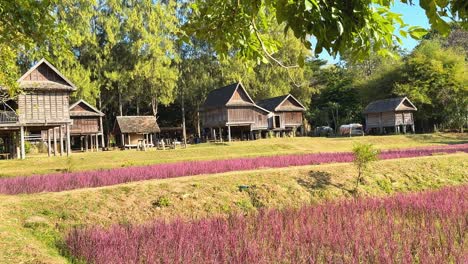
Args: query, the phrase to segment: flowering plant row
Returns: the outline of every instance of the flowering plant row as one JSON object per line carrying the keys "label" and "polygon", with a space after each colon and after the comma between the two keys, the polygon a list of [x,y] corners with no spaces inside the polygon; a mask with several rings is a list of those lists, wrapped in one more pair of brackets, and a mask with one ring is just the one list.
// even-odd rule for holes
{"label": "flowering plant row", "polygon": [[194,221],[186,221],[179,219],[172,222],[156,221],[142,225],[131,226],[116,225],[106,229],[98,227],[74,230],[67,235],[66,244],[70,254],[77,259],[97,264],[102,263],[467,263],[466,246],[468,200],[466,196],[468,192],[468,185],[456,187],[451,187],[436,191],[393,196],[386,198],[372,198],[331,202],[316,206],[306,206],[300,209],[266,210],[246,216],[236,215],[226,218],[212,218]]}
{"label": "flowering plant row", "polygon": [[[337,153],[325,153],[303,154],[285,155],[249,158],[242,158],[222,160],[182,162],[145,166],[120,168],[105,170],[88,171],[42,175],[36,175],[25,177],[16,177],[0,179],[0,193],[7,194],[33,193],[44,192],[55,192],[83,188],[106,186],[130,182],[154,179],[161,179],[204,174],[210,174],[234,171],[249,170],[263,168],[273,168],[319,164],[327,163],[348,162],[354,161],[352,152],[339,152]],[[464,152],[468,152],[468,144],[458,144],[460,145],[436,146],[422,148],[406,149],[382,151],[379,156],[380,159],[391,159],[422,156],[430,155],[441,152],[447,153]]]}

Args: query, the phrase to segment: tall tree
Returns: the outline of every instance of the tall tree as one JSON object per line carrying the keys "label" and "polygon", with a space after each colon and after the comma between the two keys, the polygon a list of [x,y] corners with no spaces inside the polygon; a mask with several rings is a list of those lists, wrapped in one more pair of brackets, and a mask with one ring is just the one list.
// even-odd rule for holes
{"label": "tall tree", "polygon": [[402,69],[401,79],[395,84],[394,93],[400,95],[408,96],[419,107],[416,116],[422,122],[422,126],[426,127],[431,124],[453,128],[458,128],[461,130],[468,125],[468,78],[466,74],[468,67],[465,57],[464,51],[457,50],[452,48],[443,48],[439,41],[423,41],[406,59]]}

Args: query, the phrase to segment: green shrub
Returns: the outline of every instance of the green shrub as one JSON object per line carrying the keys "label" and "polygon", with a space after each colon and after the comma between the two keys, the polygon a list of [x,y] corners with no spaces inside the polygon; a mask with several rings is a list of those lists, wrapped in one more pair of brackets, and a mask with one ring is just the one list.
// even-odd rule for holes
{"label": "green shrub", "polygon": [[155,207],[161,208],[162,207],[167,207],[171,205],[171,202],[169,198],[164,196],[162,196],[152,202],[152,206]]}
{"label": "green shrub", "polygon": [[34,148],[30,142],[28,141],[23,142],[26,144],[24,144],[25,146],[25,150],[26,154],[27,154],[31,153],[32,148]]}
{"label": "green shrub", "polygon": [[373,145],[369,143],[370,144],[360,143],[356,143],[353,148],[354,160],[354,164],[358,171],[354,193],[356,194],[360,183],[363,181],[363,177],[371,162],[378,160],[379,150],[374,149]]}

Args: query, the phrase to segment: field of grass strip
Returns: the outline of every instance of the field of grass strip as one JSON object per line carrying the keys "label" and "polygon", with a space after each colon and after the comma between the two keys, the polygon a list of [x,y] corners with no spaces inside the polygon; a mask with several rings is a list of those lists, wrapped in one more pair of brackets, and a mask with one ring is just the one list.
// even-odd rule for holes
{"label": "field of grass strip", "polygon": [[[163,164],[140,167],[132,167],[107,170],[92,171],[21,177],[6,178],[0,179],[0,193],[7,194],[35,193],[44,192],[55,192],[83,188],[106,186],[130,182],[154,179],[160,179],[207,174],[219,173],[231,171],[251,170],[262,168],[276,168],[316,164],[347,162],[353,161],[353,154],[349,152],[341,153],[326,153],[304,154],[232,159],[228,160],[199,161]],[[382,151],[379,156],[380,159],[392,159],[410,157],[426,156],[441,152],[447,153],[464,152],[468,152],[468,144],[457,144],[459,145],[433,146],[418,148]]]}
{"label": "field of grass strip", "polygon": [[449,187],[436,191],[393,196],[386,198],[370,198],[327,203],[317,206],[306,206],[299,209],[263,210],[253,215],[235,215],[228,218],[211,218],[189,222],[179,219],[168,223],[164,221],[156,221],[142,225],[115,225],[106,229],[95,227],[74,230],[66,237],[66,244],[69,251],[74,257],[92,263],[270,263],[314,263],[318,262],[339,263],[388,263],[392,262],[405,263],[465,263],[468,259],[465,250],[468,225],[466,218],[468,211],[468,185],[456,187]]}

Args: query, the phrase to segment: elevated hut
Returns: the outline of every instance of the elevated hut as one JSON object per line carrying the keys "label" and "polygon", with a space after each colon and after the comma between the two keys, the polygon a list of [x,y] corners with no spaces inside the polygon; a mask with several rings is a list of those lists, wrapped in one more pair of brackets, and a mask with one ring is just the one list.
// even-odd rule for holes
{"label": "elevated hut", "polygon": [[114,125],[114,134],[116,135],[116,139],[121,140],[118,143],[120,147],[125,148],[130,148],[137,147],[141,144],[146,144],[146,146],[154,146],[153,140],[155,133],[159,133],[160,129],[154,116],[118,116]]}
{"label": "elevated hut", "polygon": [[299,100],[290,94],[285,95],[267,99],[257,102],[259,106],[273,113],[269,119],[269,128],[270,130],[282,133],[283,132],[288,132],[297,131],[301,129],[303,124],[303,114],[306,110]]}
{"label": "elevated hut", "polygon": [[213,139],[223,139],[223,132],[227,132],[227,137],[230,142],[233,137],[243,139],[247,138],[254,139],[254,133],[258,136],[263,131],[267,131],[268,127],[268,119],[269,111],[259,106],[254,102],[240,82],[238,82],[227,86],[213,90],[208,95],[200,111],[203,129],[208,129]]}
{"label": "elevated hut", "polygon": [[415,129],[414,124],[413,112],[417,111],[417,109],[411,101],[406,97],[399,97],[397,98],[393,98],[374,101],[367,105],[364,111],[366,122],[366,132],[369,133],[377,132],[382,133],[392,132],[397,133],[403,132],[405,134],[408,128],[414,133]]}
{"label": "elevated hut", "polygon": [[87,102],[83,100],[79,100],[73,104],[69,107],[70,117],[73,121],[71,128],[71,133],[72,147],[87,151],[89,149],[93,150],[94,149],[98,150],[100,143],[102,148],[104,145],[104,141],[103,132],[102,119],[105,115],[100,111],[96,108]]}
{"label": "elevated hut", "polygon": [[[37,135],[40,140],[44,130],[47,138],[48,151],[50,157],[53,144],[53,154],[57,154],[57,143],[60,143],[60,154],[64,153],[64,145],[67,154],[71,154],[70,139],[70,126],[72,122],[69,113],[69,98],[72,92],[76,90],[76,86],[63,75],[51,64],[46,59],[42,59],[27,71],[24,75],[19,78],[18,83],[23,92],[17,96],[8,100],[4,100],[0,102],[0,136],[3,142],[3,153],[20,158],[25,158],[25,140],[32,135]],[[0,88],[1,93],[6,94],[6,88]]]}

